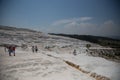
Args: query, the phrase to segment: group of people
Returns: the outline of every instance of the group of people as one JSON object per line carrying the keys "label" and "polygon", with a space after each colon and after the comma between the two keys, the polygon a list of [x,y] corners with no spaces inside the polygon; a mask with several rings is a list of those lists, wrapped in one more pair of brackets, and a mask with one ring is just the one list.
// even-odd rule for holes
{"label": "group of people", "polygon": [[38,47],[36,46],[32,46],[32,50],[33,54],[34,52],[38,52]]}
{"label": "group of people", "polygon": [[[11,45],[9,46],[5,46],[5,52],[8,51],[6,49],[8,49],[9,55],[9,56],[13,56],[11,54],[12,52],[15,57],[15,52],[16,46],[15,45]],[[32,50],[33,54],[35,51],[37,54],[38,50],[38,47],[36,46],[32,46]],[[77,55],[76,52],[76,50],[74,48],[73,55]]]}
{"label": "group of people", "polygon": [[15,52],[16,46],[14,45],[8,45],[10,46],[5,46],[5,53],[8,49],[9,56],[13,56],[11,54],[12,52],[15,57]]}
{"label": "group of people", "polygon": [[[15,45],[8,45],[3,47],[5,47],[5,52],[8,52],[10,57],[11,55],[12,57],[12,53],[13,53],[14,57],[16,53],[16,51],[15,53],[16,47]],[[34,52],[38,52],[38,47],[36,46],[32,46],[32,50],[33,54]]]}

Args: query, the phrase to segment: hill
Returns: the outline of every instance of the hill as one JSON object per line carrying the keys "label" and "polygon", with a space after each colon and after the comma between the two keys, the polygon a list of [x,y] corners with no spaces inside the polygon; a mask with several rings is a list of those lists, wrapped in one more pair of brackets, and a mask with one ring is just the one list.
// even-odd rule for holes
{"label": "hill", "polygon": [[81,40],[90,41],[88,42],[96,43],[102,46],[107,46],[113,48],[120,48],[120,40],[116,39],[114,39],[106,37],[95,36],[89,35],[76,35],[64,34],[60,34],[48,33],[52,35],[63,36],[73,38]]}
{"label": "hill", "polygon": [[33,41],[33,42],[37,40],[38,40],[38,38],[43,36],[44,34],[41,32],[36,31],[28,29],[20,28],[13,27],[5,26],[0,25],[0,45],[9,44],[14,44],[20,46],[21,44],[25,44],[30,43]]}

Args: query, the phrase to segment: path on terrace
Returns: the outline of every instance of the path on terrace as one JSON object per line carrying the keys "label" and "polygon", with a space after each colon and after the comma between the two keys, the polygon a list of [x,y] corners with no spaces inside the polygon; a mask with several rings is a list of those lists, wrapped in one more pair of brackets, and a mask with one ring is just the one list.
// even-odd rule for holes
{"label": "path on terrace", "polygon": [[29,51],[22,51],[19,49],[17,49],[16,54],[16,56],[8,56],[8,53],[5,53],[3,48],[0,47],[0,78],[1,78],[0,80],[95,80],[95,79],[75,69],[71,67],[61,60],[51,57],[50,57],[46,55],[41,53],[42,52],[34,53],[33,53]]}

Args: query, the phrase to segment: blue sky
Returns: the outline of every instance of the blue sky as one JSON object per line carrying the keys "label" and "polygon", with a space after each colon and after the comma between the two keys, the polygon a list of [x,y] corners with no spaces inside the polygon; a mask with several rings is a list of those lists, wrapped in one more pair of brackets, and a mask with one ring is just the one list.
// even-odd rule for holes
{"label": "blue sky", "polygon": [[84,34],[103,36],[120,36],[120,12],[120,1],[118,0],[0,0],[0,9],[1,13],[0,18],[0,25],[5,25],[17,27],[28,28],[42,31],[43,32],[62,33],[75,34],[79,34],[86,35]]}

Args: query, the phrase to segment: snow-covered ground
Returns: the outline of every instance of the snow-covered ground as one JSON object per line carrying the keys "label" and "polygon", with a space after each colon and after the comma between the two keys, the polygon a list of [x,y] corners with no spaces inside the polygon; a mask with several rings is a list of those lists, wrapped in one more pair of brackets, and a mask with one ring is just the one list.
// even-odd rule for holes
{"label": "snow-covered ground", "polygon": [[97,73],[99,75],[105,76],[111,79],[112,80],[120,80],[120,63],[112,62],[114,61],[109,61],[105,59],[100,57],[96,57],[88,56],[85,54],[79,54],[75,56],[72,54],[58,54],[54,53],[54,54],[51,52],[52,53],[48,52],[48,55],[51,55],[58,58],[62,60],[68,61],[80,66],[80,68],[91,73]]}
{"label": "snow-covered ground", "polygon": [[21,51],[21,49],[17,49],[16,54],[16,56],[8,56],[8,53],[4,53],[4,49],[2,48],[0,48],[1,49],[0,52],[0,80],[95,80],[95,79],[75,69],[68,65],[64,62],[62,60],[58,59],[48,56],[42,51],[41,51],[37,53],[33,53],[30,51]]}
{"label": "snow-covered ground", "polygon": [[0,48],[0,80],[40,80],[38,79],[43,80],[95,80],[95,78],[93,78],[87,74],[84,73],[66,64],[63,60],[69,61],[80,66],[83,70],[88,71],[91,73],[93,73],[93,72],[98,74],[109,78],[112,80],[119,80],[119,76],[120,72],[119,67],[120,67],[120,63],[118,63],[106,60],[106,59],[98,57],[87,56],[85,52],[85,54],[79,54],[75,56],[73,54],[61,53],[57,53],[54,51],[49,51],[39,50],[39,52],[37,53],[32,53],[31,50],[29,50],[25,51],[17,47],[16,56],[9,56],[7,55],[9,54],[4,52],[4,48]]}
{"label": "snow-covered ground", "polygon": [[[41,33],[42,32],[37,32],[33,31],[16,29],[14,30],[9,30],[1,29],[0,32],[0,45],[7,44],[14,44],[19,46],[16,50],[16,56],[8,56],[8,52],[5,53],[4,48],[2,47],[0,47],[0,80],[106,80],[104,79],[97,79],[90,74],[95,73],[99,75],[109,78],[111,80],[120,80],[119,78],[120,74],[120,63],[118,62],[109,61],[109,60],[99,57],[97,57],[89,56],[89,51],[86,47],[86,44],[90,44],[91,45],[90,49],[99,49],[103,50],[108,49],[106,50],[112,49],[108,47],[106,48],[97,44],[95,44],[88,42],[80,40],[69,38],[59,36],[55,36]],[[68,61],[77,65],[79,65],[79,68],[84,71],[89,72],[88,74],[73,67],[67,64],[65,61]],[[32,45],[37,45],[39,50],[39,52],[37,53],[32,53],[31,48]],[[25,45],[29,48],[25,49],[21,49],[20,46],[23,44]],[[78,55],[73,55],[73,51],[76,50],[76,54]],[[106,52],[109,53],[109,51]]]}

